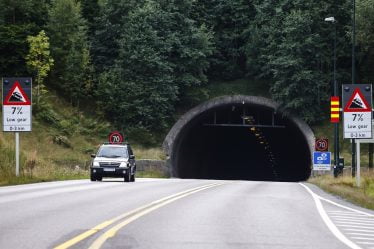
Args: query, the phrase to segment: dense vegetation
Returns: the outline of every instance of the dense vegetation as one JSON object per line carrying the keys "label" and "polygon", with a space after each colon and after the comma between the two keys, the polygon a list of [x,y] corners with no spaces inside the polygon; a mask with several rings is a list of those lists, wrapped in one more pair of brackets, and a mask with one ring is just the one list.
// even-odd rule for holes
{"label": "dense vegetation", "polygon": [[[338,81],[342,83],[350,83],[351,57],[351,39],[352,1],[320,0],[306,2],[299,0],[217,0],[211,1],[195,0],[0,0],[0,76],[16,76],[33,75],[38,99],[34,111],[41,113],[47,110],[43,95],[52,90],[63,96],[72,106],[93,109],[95,113],[112,121],[119,129],[134,127],[146,130],[161,131],[170,125],[176,108],[183,104],[189,91],[222,80],[234,80],[244,78],[257,78],[266,84],[270,94],[287,110],[295,113],[311,123],[318,121],[327,108],[328,97],[331,93],[333,55],[334,25],[337,29]],[[374,59],[374,0],[357,0],[358,53],[356,64],[358,71],[358,83],[373,82],[374,76],[371,66]],[[324,17],[334,16],[338,22],[333,24],[324,22]]]}

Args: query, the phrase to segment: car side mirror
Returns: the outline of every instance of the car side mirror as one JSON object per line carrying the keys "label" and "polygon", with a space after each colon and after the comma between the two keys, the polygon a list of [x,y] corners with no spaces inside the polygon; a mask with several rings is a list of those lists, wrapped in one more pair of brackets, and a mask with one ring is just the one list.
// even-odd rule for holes
{"label": "car side mirror", "polygon": [[91,158],[95,158],[96,156],[96,154],[91,154]]}
{"label": "car side mirror", "polygon": [[135,155],[130,155],[129,158],[131,159],[135,159]]}

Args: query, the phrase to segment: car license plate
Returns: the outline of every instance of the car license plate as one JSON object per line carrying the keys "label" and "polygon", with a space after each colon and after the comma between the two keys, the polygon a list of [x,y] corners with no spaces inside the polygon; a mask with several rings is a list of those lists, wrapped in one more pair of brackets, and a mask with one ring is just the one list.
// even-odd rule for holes
{"label": "car license plate", "polygon": [[115,168],[104,168],[104,171],[109,172],[114,172],[115,170]]}

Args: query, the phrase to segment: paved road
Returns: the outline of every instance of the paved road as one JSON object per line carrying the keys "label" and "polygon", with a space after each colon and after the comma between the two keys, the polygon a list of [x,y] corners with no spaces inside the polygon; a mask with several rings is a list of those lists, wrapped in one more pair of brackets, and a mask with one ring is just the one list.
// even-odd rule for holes
{"label": "paved road", "polygon": [[263,182],[163,179],[139,179],[134,183],[125,183],[115,179],[102,182],[90,182],[86,180],[46,183],[0,188],[0,249],[47,248],[97,248],[182,249],[259,248],[324,248],[328,249],[359,248],[374,248],[374,212],[360,208],[331,196],[309,184]]}

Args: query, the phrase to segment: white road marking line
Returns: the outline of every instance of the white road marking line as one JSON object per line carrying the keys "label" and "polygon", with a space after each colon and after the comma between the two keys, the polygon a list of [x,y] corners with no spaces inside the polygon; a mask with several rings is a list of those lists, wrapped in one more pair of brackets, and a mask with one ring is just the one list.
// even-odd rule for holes
{"label": "white road marking line", "polygon": [[359,214],[357,214],[352,212],[350,213],[346,213],[342,214],[344,213],[336,214],[331,214],[331,216],[347,217],[359,217],[357,218],[364,217],[368,217],[367,215]]}
{"label": "white road marking line", "polygon": [[[337,214],[343,214],[341,215],[348,214],[352,214],[352,212],[350,211],[329,211],[326,213]],[[360,214],[363,215],[365,214]]]}
{"label": "white road marking line", "polygon": [[66,194],[74,192],[77,192],[85,190],[90,190],[102,188],[103,189],[106,187],[118,186],[120,185],[114,183],[111,183],[107,184],[99,184],[83,186],[77,186],[61,188],[57,188],[49,190],[43,190],[35,192],[26,193],[14,195],[5,196],[0,199],[0,204],[15,201],[27,200],[36,198],[49,196],[57,194]]}
{"label": "white road marking line", "polygon": [[364,229],[373,230],[374,232],[374,227],[361,226],[351,225],[337,225],[340,227],[345,227],[356,228],[360,228]]}
{"label": "white road marking line", "polygon": [[347,221],[337,221],[334,223],[341,224],[347,224],[358,225],[362,225],[366,226],[373,225],[373,229],[374,228],[374,224],[371,222],[367,223],[363,222]]}
{"label": "white road marking line", "polygon": [[321,201],[321,197],[317,195],[305,185],[301,183],[298,183],[302,186],[310,193],[314,200],[318,211],[321,217],[327,226],[330,230],[338,239],[349,247],[353,249],[361,249],[361,247],[357,245],[340,232],[340,230],[336,227],[327,214],[322,205]]}
{"label": "white road marking line", "polygon": [[364,236],[374,237],[374,233],[369,234],[367,233],[348,233],[349,235]]}
{"label": "white road marking line", "polygon": [[361,214],[369,217],[374,217],[374,214],[372,214],[362,211],[348,207],[345,206],[334,202],[320,196],[316,194],[313,193],[315,192],[311,192],[315,195],[321,200],[325,201],[331,204],[342,208],[353,212],[357,214]]}
{"label": "white road marking line", "polygon": [[369,222],[374,224],[374,219],[370,218],[351,218],[341,217],[337,217],[333,219],[336,220],[341,220],[354,221],[365,222]]}
{"label": "white road marking line", "polygon": [[357,242],[358,244],[367,245],[374,245],[374,242]]}
{"label": "white road marking line", "polygon": [[326,212],[333,215],[344,215],[342,216],[347,215],[353,215],[364,216],[368,216],[364,214],[360,214],[350,211],[340,211],[342,212],[328,211],[330,212]]}
{"label": "white road marking line", "polygon": [[358,237],[351,237],[352,239],[363,240],[374,240],[374,238]]}
{"label": "white road marking line", "polygon": [[369,232],[369,231],[361,229],[347,228],[341,228],[345,231],[349,231],[360,232]]}
{"label": "white road marking line", "polygon": [[82,185],[88,182],[87,180],[72,180],[68,181],[59,181],[51,182],[35,183],[20,185],[8,186],[0,187],[0,195],[2,194],[21,193],[24,191],[29,191],[33,190],[46,189],[62,187],[64,187],[72,185]]}

